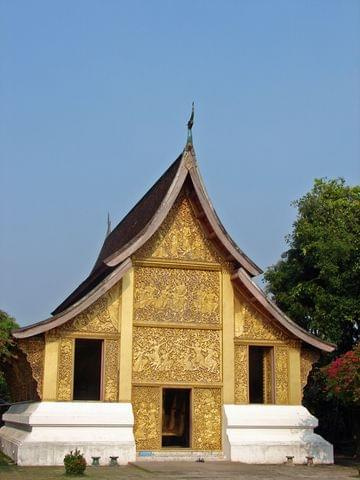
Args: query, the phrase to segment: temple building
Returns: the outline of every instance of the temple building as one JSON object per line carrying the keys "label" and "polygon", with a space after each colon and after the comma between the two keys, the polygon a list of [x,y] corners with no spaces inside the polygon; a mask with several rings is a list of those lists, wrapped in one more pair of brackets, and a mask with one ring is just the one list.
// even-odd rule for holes
{"label": "temple building", "polygon": [[137,204],[113,230],[109,230],[91,273],[54,311],[49,319],[13,331],[19,350],[18,360],[10,369],[10,386],[17,401],[4,416],[5,425],[0,429],[0,448],[19,465],[61,465],[66,452],[78,447],[91,465],[91,457],[99,456],[101,464],[109,464],[109,456],[117,456],[120,463],[144,459],[184,459],[227,460],[251,463],[284,463],[288,455],[294,457],[294,463],[305,463],[308,456],[313,457],[315,463],[333,463],[332,446],[313,431],[318,422],[302,405],[302,393],[312,366],[321,351],[330,352],[335,347],[308,333],[285,315],[253,281],[262,271],[234,242],[221,223],[206,192],[198,167],[192,140],[190,123],[186,146],[180,155]]}

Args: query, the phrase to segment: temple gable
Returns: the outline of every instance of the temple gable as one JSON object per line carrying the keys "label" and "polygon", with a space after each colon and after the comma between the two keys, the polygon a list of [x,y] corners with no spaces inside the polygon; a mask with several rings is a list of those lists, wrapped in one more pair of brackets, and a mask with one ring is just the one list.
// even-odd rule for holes
{"label": "temple gable", "polygon": [[223,260],[210,241],[205,235],[199,221],[195,215],[189,199],[184,191],[182,191],[159,229],[136,254],[135,258],[140,259],[165,259],[170,260],[202,262],[221,263]]}

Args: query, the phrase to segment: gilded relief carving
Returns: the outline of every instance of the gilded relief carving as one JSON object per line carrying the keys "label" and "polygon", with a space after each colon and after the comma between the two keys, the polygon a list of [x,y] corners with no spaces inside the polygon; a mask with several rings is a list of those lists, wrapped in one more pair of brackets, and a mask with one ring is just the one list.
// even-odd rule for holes
{"label": "gilded relief carving", "polygon": [[195,270],[147,267],[140,267],[135,270],[134,322],[189,323],[220,325],[220,273],[216,271]]}
{"label": "gilded relief carving", "polygon": [[57,390],[57,400],[62,401],[68,401],[72,399],[72,382],[73,360],[74,341],[70,338],[62,338],[60,342],[59,356],[59,360]]}
{"label": "gilded relief carving", "polygon": [[37,392],[41,400],[42,396],[43,377],[44,369],[44,360],[45,344],[43,336],[37,336],[24,340],[19,340],[18,343],[20,349],[24,352],[29,363],[32,371],[32,376],[36,382],[36,386]]}
{"label": "gilded relief carving", "polygon": [[221,434],[222,430],[221,425],[221,417],[222,397],[220,388],[193,388],[193,449],[204,450],[221,450]]}
{"label": "gilded relief carving", "polygon": [[248,340],[280,340],[284,341],[288,338],[282,331],[282,330],[274,326],[269,320],[265,318],[251,305],[235,297],[235,337]]}
{"label": "gilded relief carving", "polygon": [[135,327],[133,345],[133,382],[152,382],[203,383],[207,382],[216,383],[221,382],[221,333],[216,330],[208,330],[161,328]]}
{"label": "gilded relief carving", "polygon": [[132,403],[134,414],[135,423],[134,426],[134,433],[137,450],[155,450],[161,448],[161,426],[160,419],[161,413],[160,409],[161,403],[161,389],[158,387],[145,387],[133,387],[132,398]]}
{"label": "gilded relief carving", "polygon": [[120,326],[121,296],[121,281],[115,285],[105,294],[90,306],[82,313],[78,315],[73,319],[57,329],[57,336],[67,332],[106,333],[115,333],[119,332]]}
{"label": "gilded relief carving", "polygon": [[221,263],[222,259],[211,243],[206,237],[198,221],[195,216],[189,200],[183,192],[178,198],[161,226],[154,236],[137,252],[136,258],[152,258],[175,259],[191,261],[203,261]]}
{"label": "gilded relief carving", "polygon": [[104,384],[104,400],[114,402],[118,401],[118,391],[119,369],[119,341],[115,339],[104,339],[104,355],[105,361]]}
{"label": "gilded relief carving", "polygon": [[288,404],[289,374],[289,357],[288,346],[275,346],[274,350],[275,358],[275,398],[276,404]]}
{"label": "gilded relief carving", "polygon": [[301,349],[300,364],[300,370],[301,386],[302,390],[303,390],[307,383],[308,377],[314,363],[318,360],[319,356],[319,353],[314,350],[307,349],[303,348],[305,349]]}
{"label": "gilded relief carving", "polygon": [[248,345],[235,345],[235,404],[248,404]]}

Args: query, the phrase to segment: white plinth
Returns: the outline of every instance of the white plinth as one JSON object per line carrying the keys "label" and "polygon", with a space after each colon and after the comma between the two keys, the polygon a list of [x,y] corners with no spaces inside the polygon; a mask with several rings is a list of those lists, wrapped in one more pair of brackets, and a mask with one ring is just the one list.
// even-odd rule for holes
{"label": "white plinth", "polygon": [[304,406],[250,405],[224,405],[224,439],[225,455],[229,460],[256,464],[278,464],[286,462],[286,456],[294,456],[293,462],[297,464],[306,463],[306,456],[314,456],[314,463],[321,464],[333,464],[333,446],[313,431],[318,424],[317,419],[309,413]]}
{"label": "white plinth", "polygon": [[65,454],[77,447],[84,453],[87,463],[91,464],[93,456],[101,456],[100,464],[109,464],[109,456],[118,456],[118,464],[125,464],[136,459],[135,442],[133,432],[134,420],[131,403],[72,402],[36,402],[34,403],[19,403],[12,406],[3,417],[5,424],[0,430],[0,444],[1,450],[19,465],[62,465]]}

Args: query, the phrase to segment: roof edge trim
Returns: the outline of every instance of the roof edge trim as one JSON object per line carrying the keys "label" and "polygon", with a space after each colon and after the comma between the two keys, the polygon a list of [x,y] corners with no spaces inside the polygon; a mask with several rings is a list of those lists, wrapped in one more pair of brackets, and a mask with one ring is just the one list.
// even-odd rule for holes
{"label": "roof edge trim", "polygon": [[60,326],[72,319],[77,315],[81,313],[97,300],[119,281],[132,267],[131,259],[128,258],[123,262],[109,275],[85,296],[62,312],[55,316],[40,322],[14,330],[12,334],[14,338],[26,338],[43,333],[52,329]]}
{"label": "roof edge trim", "polygon": [[105,265],[112,267],[126,259],[134,253],[157,231],[168,214],[176,199],[183,185],[188,174],[189,175],[201,205],[210,224],[213,229],[215,234],[220,242],[229,253],[250,275],[254,276],[262,273],[262,270],[243,253],[227,233],[220,221],[207,194],[197,166],[193,149],[186,149],[182,156],[178,171],[165,197],[158,210],[150,221],[140,233],[118,251],[113,254],[104,260]]}
{"label": "roof edge trim", "polygon": [[294,335],[306,343],[316,348],[329,353],[335,351],[336,345],[322,340],[303,329],[281,311],[276,305],[276,304],[266,297],[265,293],[253,282],[247,273],[242,267],[231,277],[236,286],[236,281],[240,281],[256,299],[271,315],[277,321],[287,330]]}

